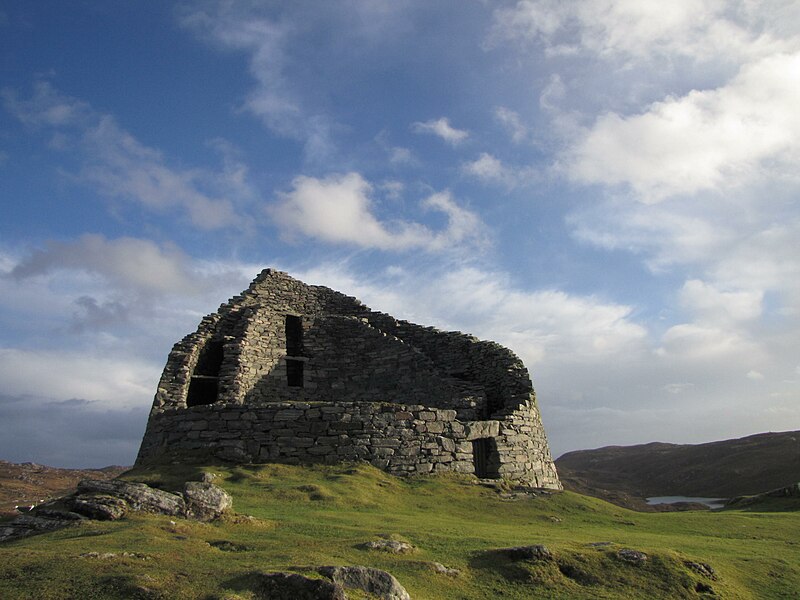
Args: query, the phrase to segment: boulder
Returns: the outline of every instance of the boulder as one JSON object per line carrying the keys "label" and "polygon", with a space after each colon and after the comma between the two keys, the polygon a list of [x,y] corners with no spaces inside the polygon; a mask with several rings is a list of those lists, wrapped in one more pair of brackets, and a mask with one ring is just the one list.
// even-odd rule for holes
{"label": "boulder", "polygon": [[624,561],[637,566],[643,566],[648,561],[648,556],[644,553],[640,551],[628,548],[623,548],[617,551],[617,557]]}
{"label": "boulder", "polygon": [[232,497],[220,487],[206,482],[186,482],[183,494],[186,505],[186,517],[203,521],[209,521],[217,518],[232,507]]}
{"label": "boulder", "polygon": [[99,495],[116,497],[125,501],[132,510],[160,514],[176,516],[183,516],[186,512],[186,504],[183,498],[179,495],[152,488],[142,483],[134,483],[118,480],[81,480],[77,486],[78,496],[87,495]]}
{"label": "boulder", "polygon": [[546,546],[538,544],[534,545],[505,548],[497,550],[512,560],[529,560],[533,561],[552,560],[552,554]]}
{"label": "boulder", "polygon": [[364,544],[363,547],[367,549],[382,551],[395,554],[407,554],[415,551],[415,547],[409,543],[401,541],[389,540],[376,540]]}
{"label": "boulder", "polygon": [[403,586],[388,572],[373,568],[361,566],[347,566],[343,567],[333,566],[324,566],[317,569],[319,573],[330,579],[336,584],[345,588],[358,589],[375,595],[384,600],[411,600],[409,595]]}
{"label": "boulder", "polygon": [[67,499],[66,503],[70,508],[74,512],[89,518],[99,520],[117,520],[125,516],[128,511],[128,506],[125,500],[114,496],[102,495],[79,495]]}
{"label": "boulder", "polygon": [[702,576],[712,580],[716,580],[717,576],[715,571],[712,566],[707,563],[702,562],[688,561],[684,561],[684,565],[696,573]]}
{"label": "boulder", "polygon": [[256,582],[253,588],[254,597],[261,600],[347,600],[343,587],[326,579],[315,579],[292,573],[274,572],[276,573],[260,573],[256,575]]}
{"label": "boulder", "polygon": [[440,574],[454,577],[460,575],[460,571],[454,568],[448,567],[438,562],[431,562],[426,564],[438,574]]}
{"label": "boulder", "polygon": [[29,536],[52,531],[76,524],[83,520],[82,516],[72,512],[51,510],[47,510],[31,514],[26,514],[18,517],[10,522],[0,525],[0,542],[11,541]]}

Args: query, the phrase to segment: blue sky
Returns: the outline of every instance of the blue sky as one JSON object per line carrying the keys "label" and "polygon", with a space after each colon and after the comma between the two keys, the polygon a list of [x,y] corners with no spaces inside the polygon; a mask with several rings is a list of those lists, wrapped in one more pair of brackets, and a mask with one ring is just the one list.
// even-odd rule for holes
{"label": "blue sky", "polygon": [[0,428],[0,458],[66,467],[132,463],[161,370],[171,346],[268,265],[356,296],[373,308],[423,324],[470,332],[514,348],[531,371],[554,456],[572,449],[653,441],[700,442],[771,430],[800,429],[800,36],[800,8],[794,1],[541,1],[141,2],[0,2]]}

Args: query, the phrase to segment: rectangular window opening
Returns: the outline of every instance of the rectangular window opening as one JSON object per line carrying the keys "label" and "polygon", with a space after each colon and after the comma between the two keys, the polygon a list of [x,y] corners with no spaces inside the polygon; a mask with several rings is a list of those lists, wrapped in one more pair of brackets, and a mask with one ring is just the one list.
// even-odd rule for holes
{"label": "rectangular window opening", "polygon": [[300,360],[295,360],[287,359],[286,362],[287,384],[291,387],[303,387],[303,378],[304,362]]}
{"label": "rectangular window opening", "polygon": [[219,376],[224,357],[224,344],[222,340],[208,340],[200,351],[197,362],[191,376],[186,398],[186,403],[188,407],[211,404],[217,401],[218,393]]}
{"label": "rectangular window opening", "polygon": [[204,376],[191,376],[186,402],[188,407],[211,404],[216,402],[218,394],[218,377]]}
{"label": "rectangular window opening", "polygon": [[286,315],[285,320],[286,352],[288,356],[303,356],[303,336],[302,317],[294,315]]}

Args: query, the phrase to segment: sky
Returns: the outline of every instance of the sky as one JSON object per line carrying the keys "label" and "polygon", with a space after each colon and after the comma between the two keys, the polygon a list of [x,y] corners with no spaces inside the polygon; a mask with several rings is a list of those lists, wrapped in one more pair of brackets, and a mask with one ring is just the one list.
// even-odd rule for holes
{"label": "sky", "polygon": [[800,4],[793,0],[527,0],[517,1],[441,0],[240,1],[0,0],[0,459],[76,467],[133,463],[165,359],[174,343],[269,266],[308,282],[332,287],[396,317],[501,342],[518,353],[530,370],[553,456],[575,449],[651,442],[695,443],[800,427]]}

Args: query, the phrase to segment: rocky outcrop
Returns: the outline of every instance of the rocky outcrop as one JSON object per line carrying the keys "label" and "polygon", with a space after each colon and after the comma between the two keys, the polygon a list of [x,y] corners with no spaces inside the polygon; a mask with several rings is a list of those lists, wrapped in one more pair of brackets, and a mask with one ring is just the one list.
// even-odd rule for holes
{"label": "rocky outcrop", "polygon": [[266,600],[348,600],[342,586],[327,580],[312,578],[295,573],[275,572],[277,573],[260,573],[255,575],[256,582],[253,588],[254,598]]}
{"label": "rocky outcrop", "polygon": [[23,515],[10,522],[0,525],[0,542],[9,541],[29,536],[53,531],[74,525],[83,520],[83,516],[67,511],[40,510],[35,513]]}
{"label": "rocky outcrop", "polygon": [[769,499],[782,498],[800,498],[800,483],[796,483],[789,486],[779,488],[753,496],[746,496],[733,498],[728,501],[725,506],[727,507],[740,508],[760,503]]}
{"label": "rocky outcrop", "polygon": [[206,482],[186,482],[183,494],[186,505],[186,517],[202,521],[208,521],[216,519],[232,507],[232,497],[220,487]]}
{"label": "rocky outcrop", "polygon": [[498,552],[515,561],[521,560],[538,561],[552,559],[552,555],[549,549],[543,545],[538,544],[534,545],[513,547],[500,549]]}
{"label": "rocky outcrop", "polygon": [[708,579],[716,581],[717,577],[715,569],[709,564],[704,562],[688,561],[684,561],[685,566],[696,573]]}
{"label": "rocky outcrop", "polygon": [[183,516],[186,512],[186,502],[182,496],[154,488],[142,483],[135,483],[119,480],[102,481],[98,480],[82,480],[77,486],[77,498],[89,501],[94,498],[116,498],[125,502],[130,509],[134,511],[175,516]]}
{"label": "rocky outcrop", "polygon": [[643,566],[649,559],[648,555],[643,552],[634,549],[626,548],[622,548],[617,551],[616,556],[625,562],[638,566]]}
{"label": "rocky outcrop", "polygon": [[[256,582],[251,588],[255,598],[274,600],[347,600],[346,589],[355,590],[367,593],[382,600],[411,600],[410,595],[394,576],[384,570],[361,566],[322,566],[313,568],[313,573],[324,577],[319,578],[299,573],[275,572],[250,574],[250,578]],[[308,568],[303,568],[304,572],[310,574]]]}
{"label": "rocky outcrop", "polygon": [[373,568],[361,566],[348,566],[344,567],[334,566],[318,567],[318,572],[335,583],[345,588],[358,589],[375,595],[384,600],[411,600],[409,594],[393,575],[385,571]]}
{"label": "rocky outcrop", "polygon": [[416,550],[414,546],[407,542],[392,540],[377,540],[362,544],[365,549],[381,551],[396,554],[408,554],[413,552]]}
{"label": "rocky outcrop", "polygon": [[218,518],[232,507],[232,497],[222,489],[210,483],[202,482],[187,482],[182,495],[166,492],[141,483],[136,483],[119,480],[82,480],[74,494],[37,507],[30,513],[23,515],[0,527],[0,542],[13,540],[74,525],[86,519],[99,520],[119,520],[132,511],[180,517],[203,521],[208,521]]}
{"label": "rocky outcrop", "polygon": [[128,503],[121,498],[108,495],[81,495],[68,498],[65,503],[75,512],[91,519],[100,520],[117,520],[123,518],[127,513],[129,509]]}

